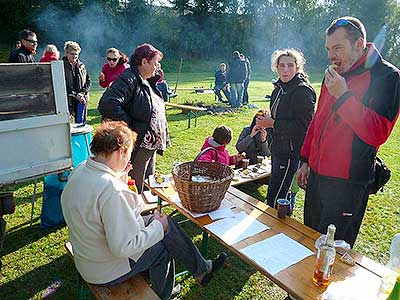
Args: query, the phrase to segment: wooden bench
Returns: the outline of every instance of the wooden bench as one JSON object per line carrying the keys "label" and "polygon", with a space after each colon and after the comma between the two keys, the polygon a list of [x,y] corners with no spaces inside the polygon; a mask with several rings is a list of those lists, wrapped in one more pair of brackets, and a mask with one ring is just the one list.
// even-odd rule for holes
{"label": "wooden bench", "polygon": [[164,201],[163,200],[160,204],[158,201],[154,202],[149,202],[146,198],[144,194],[142,194],[143,202],[142,215],[146,215],[150,213],[154,213],[156,210],[160,209],[165,206],[168,206],[169,204],[168,202]]}
{"label": "wooden bench", "polygon": [[181,109],[184,114],[186,111],[188,122],[188,128],[192,127],[191,126],[191,117],[194,116],[195,118],[195,128],[197,125],[197,115],[199,112],[203,112],[207,111],[207,109],[203,107],[199,107],[188,105],[165,102],[165,106],[173,107],[174,108]]}
{"label": "wooden bench", "polygon": [[[158,296],[140,274],[133,277],[117,285],[109,287],[102,287],[86,283],[89,289],[97,300],[161,300]],[[78,300],[85,299],[88,294],[83,292],[85,285],[85,283],[82,278],[78,272],[79,278],[79,285]],[[69,256],[73,259],[73,251],[71,243],[67,242],[65,246]]]}

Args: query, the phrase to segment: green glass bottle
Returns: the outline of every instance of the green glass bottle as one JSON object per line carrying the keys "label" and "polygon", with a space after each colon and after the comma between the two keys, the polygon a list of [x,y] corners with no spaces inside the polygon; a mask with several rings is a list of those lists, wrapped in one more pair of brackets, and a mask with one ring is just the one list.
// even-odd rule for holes
{"label": "green glass bottle", "polygon": [[398,276],[395,284],[392,291],[389,296],[386,300],[400,300],[400,276]]}

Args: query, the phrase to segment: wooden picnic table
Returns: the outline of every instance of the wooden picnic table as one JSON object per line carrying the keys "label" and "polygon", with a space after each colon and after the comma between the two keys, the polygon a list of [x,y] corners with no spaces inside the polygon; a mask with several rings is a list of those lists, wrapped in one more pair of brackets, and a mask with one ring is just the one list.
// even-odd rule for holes
{"label": "wooden picnic table", "polygon": [[182,112],[186,112],[188,123],[188,128],[192,127],[191,126],[191,119],[193,115],[195,118],[195,128],[197,125],[197,119],[198,113],[202,112],[206,112],[207,110],[206,108],[202,107],[195,106],[182,104],[173,103],[169,102],[165,102],[165,106],[166,106],[182,110]]}
{"label": "wooden picnic table", "polygon": [[[319,238],[320,233],[302,224],[291,218],[279,219],[276,210],[231,186],[226,194],[225,199],[235,205],[234,212],[245,212],[271,228],[232,245],[228,245],[224,241],[207,230],[205,226],[213,222],[208,215],[197,218],[192,217],[192,215],[172,201],[172,196],[176,193],[171,185],[169,188],[152,188],[151,190],[155,193],[163,200],[167,201],[177,209],[181,214],[185,216],[198,226],[205,232],[211,235],[228,249],[240,257],[248,264],[256,269],[266,276],[272,281],[297,299],[306,300],[314,300],[327,289],[324,287],[318,287],[313,284],[312,277],[315,265],[315,255],[309,256],[297,263],[275,274],[271,274],[249,257],[239,251],[245,247],[273,236],[280,233],[283,233],[300,244],[315,252],[314,244],[315,240]],[[331,279],[332,282],[336,282],[351,278],[361,282],[377,292],[385,267],[362,255],[351,250],[350,253],[356,263],[353,267],[340,261],[340,253],[337,254]]]}
{"label": "wooden picnic table", "polygon": [[[250,173],[246,176],[242,174],[243,169],[240,169],[234,170],[235,174],[234,178],[231,182],[231,186],[238,186],[246,183],[264,180],[265,178],[265,184],[267,184],[269,179],[271,175],[271,161],[272,160],[268,159],[266,165],[263,165],[262,168],[267,170],[264,172],[252,172]],[[256,165],[251,165],[247,168],[252,171]]]}

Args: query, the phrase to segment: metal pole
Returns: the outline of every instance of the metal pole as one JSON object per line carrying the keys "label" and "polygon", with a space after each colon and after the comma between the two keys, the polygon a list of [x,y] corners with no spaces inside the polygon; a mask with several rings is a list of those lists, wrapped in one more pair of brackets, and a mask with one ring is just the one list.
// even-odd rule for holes
{"label": "metal pole", "polygon": [[177,87],[179,82],[180,76],[182,69],[183,59],[181,56],[180,64],[177,76],[176,84],[175,85],[174,92],[176,95]]}

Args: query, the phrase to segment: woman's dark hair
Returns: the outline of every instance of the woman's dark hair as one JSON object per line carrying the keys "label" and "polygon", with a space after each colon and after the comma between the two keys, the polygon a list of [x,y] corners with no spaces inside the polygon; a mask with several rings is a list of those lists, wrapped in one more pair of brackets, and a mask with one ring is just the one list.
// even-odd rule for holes
{"label": "woman's dark hair", "polygon": [[131,65],[140,66],[144,58],[149,61],[153,59],[155,56],[159,56],[160,61],[163,57],[163,53],[150,44],[144,43],[146,44],[139,45],[131,56],[130,61]]}
{"label": "woman's dark hair", "polygon": [[220,126],[218,126],[214,131],[212,136],[214,140],[215,141],[220,144],[222,145],[227,144],[232,140],[232,131],[229,127],[222,125]]}
{"label": "woman's dark hair", "polygon": [[101,154],[107,157],[113,152],[122,148],[126,151],[129,147],[135,143],[137,135],[129,128],[125,122],[121,121],[112,121],[106,120],[97,128],[92,140],[90,147],[91,152],[95,155]]}
{"label": "woman's dark hair", "polygon": [[122,64],[128,63],[128,58],[126,54],[125,54],[121,51],[119,51],[120,56],[121,56],[119,60],[117,65],[121,65]]}

